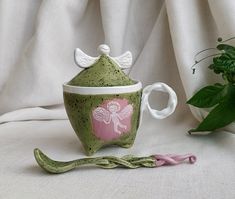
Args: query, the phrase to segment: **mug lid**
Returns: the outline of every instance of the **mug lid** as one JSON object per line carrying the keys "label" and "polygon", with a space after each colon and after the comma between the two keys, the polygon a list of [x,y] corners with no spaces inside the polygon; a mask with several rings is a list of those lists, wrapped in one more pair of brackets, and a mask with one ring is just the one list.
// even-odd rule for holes
{"label": "mug lid", "polygon": [[113,57],[109,56],[110,48],[105,44],[99,46],[98,50],[100,53],[100,57],[92,57],[84,53],[84,52],[77,48],[74,55],[75,59],[75,63],[80,67],[84,69],[66,84],[73,86],[96,87],[104,87],[121,86],[132,85],[137,82],[133,80],[121,70],[126,69],[130,67],[132,62],[132,54],[128,51],[122,55],[118,57]]}

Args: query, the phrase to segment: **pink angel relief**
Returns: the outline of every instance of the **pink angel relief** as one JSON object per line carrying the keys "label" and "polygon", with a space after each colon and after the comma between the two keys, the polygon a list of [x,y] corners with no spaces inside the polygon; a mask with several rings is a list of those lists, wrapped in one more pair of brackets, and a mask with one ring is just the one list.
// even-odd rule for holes
{"label": "pink angel relief", "polygon": [[117,99],[113,100],[109,100],[105,101],[102,105],[94,109],[92,113],[93,128],[96,136],[104,140],[111,140],[117,138],[122,134],[127,132],[130,131],[131,127],[131,118],[133,111],[133,106],[130,104],[128,104],[127,100],[123,99]]}

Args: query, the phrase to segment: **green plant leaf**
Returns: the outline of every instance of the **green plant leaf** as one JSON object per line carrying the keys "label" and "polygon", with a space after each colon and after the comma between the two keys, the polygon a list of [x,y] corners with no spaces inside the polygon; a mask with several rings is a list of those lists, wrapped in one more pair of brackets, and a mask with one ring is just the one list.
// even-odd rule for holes
{"label": "green plant leaf", "polygon": [[199,125],[196,129],[193,129],[188,132],[208,131],[212,131],[216,129],[221,128],[229,124],[235,120],[235,86],[231,84],[228,85],[228,90],[226,98],[219,103],[207,116]]}
{"label": "green plant leaf", "polygon": [[229,50],[227,52],[222,54],[222,55],[218,57],[214,57],[213,60],[213,64],[212,64],[208,67],[213,70],[216,74],[222,73],[222,75],[223,79],[231,83],[235,83],[235,52],[233,53],[228,52]]}
{"label": "green plant leaf", "polygon": [[216,48],[219,50],[222,50],[226,52],[229,51],[231,52],[232,50],[235,54],[235,47],[232,46],[227,44],[219,44],[219,46],[218,44]]}
{"label": "green plant leaf", "polygon": [[225,53],[219,57],[215,57],[213,58],[213,62],[215,66],[214,68],[218,69],[225,72],[235,72],[235,59],[231,58],[231,55],[226,53]]}
{"label": "green plant leaf", "polygon": [[207,86],[198,91],[192,98],[187,101],[188,104],[201,108],[209,108],[214,106],[219,103],[226,93],[225,85],[217,84],[213,85]]}

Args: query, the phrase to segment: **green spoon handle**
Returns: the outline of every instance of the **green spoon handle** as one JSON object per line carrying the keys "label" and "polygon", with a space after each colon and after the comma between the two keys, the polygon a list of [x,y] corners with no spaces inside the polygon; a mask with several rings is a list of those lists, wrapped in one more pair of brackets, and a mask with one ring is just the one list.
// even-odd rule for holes
{"label": "green spoon handle", "polygon": [[95,165],[102,168],[109,169],[119,167],[133,168],[131,169],[142,167],[156,167],[156,161],[154,157],[153,156],[145,157],[124,156],[125,157],[120,158],[112,156],[108,156],[92,158],[84,158],[66,162],[52,160],[47,156],[39,149],[34,149],[34,156],[36,160],[40,167],[44,169],[46,171],[52,173],[63,173],[84,165]]}

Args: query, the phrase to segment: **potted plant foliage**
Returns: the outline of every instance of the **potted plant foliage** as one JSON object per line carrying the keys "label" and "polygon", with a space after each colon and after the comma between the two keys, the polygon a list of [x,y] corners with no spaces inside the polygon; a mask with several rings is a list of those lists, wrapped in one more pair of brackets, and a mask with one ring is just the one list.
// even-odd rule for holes
{"label": "potted plant foliage", "polygon": [[231,123],[235,120],[235,47],[231,45],[226,44],[226,42],[235,38],[233,37],[229,39],[224,41],[222,38],[218,38],[218,45],[214,48],[210,48],[197,53],[197,55],[208,50],[215,49],[219,52],[218,53],[205,57],[199,60],[195,60],[195,63],[192,67],[194,74],[195,72],[195,66],[199,64],[200,62],[205,60],[210,57],[213,57],[212,62],[208,68],[212,70],[216,74],[221,74],[224,81],[222,84],[218,83],[204,87],[194,94],[187,102],[189,104],[199,108],[209,108],[209,113],[196,128],[189,130],[189,133],[194,132],[209,131],[213,131],[220,128],[224,127]]}

